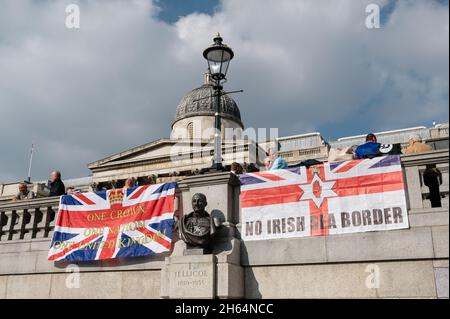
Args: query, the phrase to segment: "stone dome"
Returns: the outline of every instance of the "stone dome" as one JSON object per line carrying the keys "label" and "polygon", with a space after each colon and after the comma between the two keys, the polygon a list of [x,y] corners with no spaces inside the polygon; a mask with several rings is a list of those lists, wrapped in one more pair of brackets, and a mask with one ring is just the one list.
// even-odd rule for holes
{"label": "stone dome", "polygon": [[[191,91],[184,96],[177,107],[175,117],[172,125],[181,120],[186,118],[200,116],[215,116],[215,107],[213,98],[214,92],[212,84],[208,83],[207,79],[202,86]],[[223,95],[221,98],[221,114],[222,118],[231,120],[236,122],[243,128],[239,109],[235,101],[227,95]]]}

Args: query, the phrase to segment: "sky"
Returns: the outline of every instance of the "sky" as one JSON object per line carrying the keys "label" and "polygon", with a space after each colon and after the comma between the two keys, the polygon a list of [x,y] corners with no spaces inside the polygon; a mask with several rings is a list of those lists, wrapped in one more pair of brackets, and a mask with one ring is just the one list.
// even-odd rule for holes
{"label": "sky", "polygon": [[[52,169],[61,169],[64,178],[88,176],[87,164],[110,155],[169,135],[176,107],[184,94],[201,85],[206,65],[201,53],[210,44],[215,33],[220,32],[225,41],[235,52],[225,84],[225,90],[244,89],[243,93],[233,95],[240,108],[242,119],[246,127],[263,128],[278,128],[280,136],[319,131],[327,139],[378,131],[423,125],[431,126],[432,122],[448,122],[449,84],[449,14],[448,1],[394,0],[227,0],[217,1],[195,0],[79,0],[65,1],[43,0],[0,0],[0,182],[16,181],[26,178],[31,144],[36,144],[32,174],[32,180],[45,180]],[[376,2],[381,8],[380,29],[368,29],[365,24],[366,6]],[[68,29],[65,25],[66,16],[65,7],[71,3],[78,4],[80,9],[80,29]]]}

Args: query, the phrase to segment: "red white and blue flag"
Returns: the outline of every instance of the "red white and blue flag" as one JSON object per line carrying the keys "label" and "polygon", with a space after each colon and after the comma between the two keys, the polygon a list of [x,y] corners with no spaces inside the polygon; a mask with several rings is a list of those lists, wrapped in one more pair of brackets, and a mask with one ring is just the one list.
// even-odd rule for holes
{"label": "red white and blue flag", "polygon": [[294,168],[260,172],[241,175],[242,238],[247,241],[256,240],[326,235],[409,228],[405,195],[404,179],[399,156],[386,156],[368,159],[322,164],[307,168],[303,166]]}
{"label": "red white and blue flag", "polygon": [[53,261],[83,261],[142,256],[167,252],[172,250],[172,231],[174,223],[174,208],[176,183],[164,183],[124,189],[115,189],[104,192],[92,192],[61,196],[59,210],[49,253],[48,260]]}

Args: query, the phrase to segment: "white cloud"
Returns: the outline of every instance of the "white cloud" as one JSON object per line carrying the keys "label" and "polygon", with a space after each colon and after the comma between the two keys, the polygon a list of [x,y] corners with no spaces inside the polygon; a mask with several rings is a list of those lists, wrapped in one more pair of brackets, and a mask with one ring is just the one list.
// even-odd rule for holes
{"label": "white cloud", "polygon": [[[68,178],[87,174],[86,163],[138,144],[169,135],[171,122],[177,103],[186,92],[199,85],[206,66],[201,54],[215,32],[220,31],[225,41],[235,50],[236,56],[231,65],[227,89],[244,89],[245,93],[234,96],[240,106],[243,119],[246,126],[265,127],[279,127],[281,134],[291,134],[337,126],[344,132],[384,129],[448,120],[448,7],[428,1],[399,1],[387,23],[378,30],[365,29],[365,6],[370,1],[332,0],[275,0],[262,2],[257,0],[225,0],[214,15],[192,14],[182,18],[173,26],[156,19],[158,9],[149,1],[80,1],[81,28],[76,30],[65,29],[65,3],[52,1],[2,1],[0,15],[0,180],[23,178],[26,172],[28,149],[33,140],[37,145],[35,178],[44,178],[51,169],[60,168]],[[347,134],[335,131],[334,136]]]}
{"label": "white cloud", "polygon": [[[224,30],[228,40],[239,55],[232,67],[230,77],[234,86],[247,88],[247,92],[241,98],[241,109],[253,125],[277,125],[285,132],[293,128],[321,126],[329,122],[347,120],[351,123],[354,113],[379,112],[379,116],[367,118],[367,125],[384,125],[380,118],[391,117],[385,126],[408,125],[417,121],[428,122],[433,118],[444,119],[449,116],[445,106],[448,102],[448,10],[441,5],[419,2],[399,2],[388,23],[378,30],[367,30],[364,25],[366,1],[272,1],[264,2],[248,0],[244,1],[225,1],[221,12],[211,18],[205,15],[190,15],[177,23],[179,31],[185,41],[195,43],[198,51],[202,48],[197,39],[206,37],[215,29]],[[255,118],[258,122],[252,120],[254,112],[265,113]],[[274,121],[274,112],[283,112]]]}

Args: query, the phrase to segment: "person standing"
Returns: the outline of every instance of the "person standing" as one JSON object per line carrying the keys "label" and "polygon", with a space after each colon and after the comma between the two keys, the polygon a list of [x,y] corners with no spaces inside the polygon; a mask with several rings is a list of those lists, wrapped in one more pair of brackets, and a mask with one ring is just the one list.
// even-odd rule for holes
{"label": "person standing", "polygon": [[65,186],[61,179],[61,173],[58,171],[54,171],[51,173],[50,180],[50,185],[49,183],[50,188],[50,192],[49,196],[58,196],[65,195]]}
{"label": "person standing", "polygon": [[235,162],[234,161],[231,165],[230,170],[230,172],[236,175],[239,175],[243,173],[243,168],[239,163]]}
{"label": "person standing", "polygon": [[435,164],[427,164],[423,176],[424,183],[429,189],[429,199],[431,203],[431,207],[442,207],[440,190],[440,186],[442,183],[442,175],[441,171],[437,168]]}

